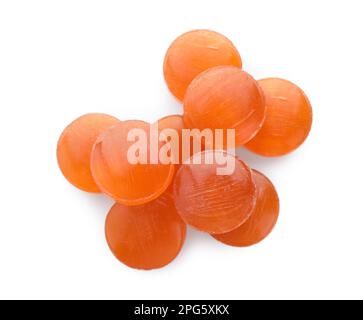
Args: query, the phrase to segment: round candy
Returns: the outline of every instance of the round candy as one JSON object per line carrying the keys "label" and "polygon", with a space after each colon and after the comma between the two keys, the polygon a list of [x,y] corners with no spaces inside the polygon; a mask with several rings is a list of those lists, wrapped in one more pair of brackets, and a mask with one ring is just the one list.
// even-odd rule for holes
{"label": "round candy", "polygon": [[235,66],[241,68],[242,64],[240,56],[237,50],[231,41],[224,36],[216,32],[208,30],[195,30],[182,35],[173,42],[167,51],[164,62],[164,76],[167,84],[170,90],[179,100],[183,100],[186,90],[193,79],[202,72],[213,67],[225,65]]}
{"label": "round candy", "polygon": [[185,126],[184,127],[183,117],[180,115],[170,115],[162,118],[157,121],[158,127],[159,127],[159,131],[161,131],[165,129],[173,129],[177,131],[180,135]]}
{"label": "round candy", "polygon": [[100,191],[92,176],[90,168],[90,157],[93,145],[100,133],[101,133],[121,121],[109,115],[103,114],[87,114],[73,121],[63,132],[58,142],[57,149],[57,158],[59,166],[65,178],[76,187],[84,191],[98,193]]}
{"label": "round candy", "polygon": [[285,155],[299,147],[306,139],[310,131],[312,124],[312,109],[309,100],[302,90],[294,84],[286,80],[274,78],[260,80],[259,83],[266,97],[266,119],[261,129],[255,137],[244,146],[249,150],[260,155],[273,157]]}
{"label": "round candy", "polygon": [[179,253],[184,243],[186,235],[186,225],[179,216],[176,211],[171,194],[167,192],[159,198],[149,203],[139,206],[130,207],[119,204],[114,205],[107,216],[105,230],[108,244],[115,257],[129,267],[148,270],[162,267],[170,263]]}
{"label": "round candy", "polygon": [[[176,137],[170,140],[172,147],[172,149],[177,157],[173,159],[175,164],[182,164],[186,160],[190,158],[193,154],[204,150],[203,140],[200,136],[198,132],[195,136],[186,132],[185,132],[186,129],[183,119],[182,115],[170,115],[158,120],[158,127],[160,131],[168,136],[170,133],[170,129],[175,131],[178,135],[177,140]],[[194,149],[194,143],[197,143],[197,147]]]}
{"label": "round candy", "polygon": [[263,240],[273,229],[277,221],[279,213],[279,200],[278,195],[271,181],[258,171],[253,170],[253,177],[256,187],[257,198],[255,207],[250,217],[246,222],[236,229],[228,233],[216,235],[213,235],[216,239],[228,245],[240,247],[251,246]]}
{"label": "round candy", "polygon": [[[255,203],[255,186],[252,180],[251,170],[242,161],[222,150],[209,150],[193,155],[190,160],[190,164],[183,164],[178,171],[174,180],[174,197],[177,210],[185,222],[199,230],[213,234],[225,233],[238,227],[249,218]],[[224,168],[223,175],[218,169]]]}
{"label": "round candy", "polygon": [[[174,152],[173,156],[175,156],[174,161],[175,164],[182,164],[182,154],[183,150],[182,139],[182,130],[185,128],[182,116],[180,115],[171,115],[163,118],[157,121],[158,127],[160,132],[165,134],[170,137],[170,141],[172,150]],[[168,131],[173,129],[176,134],[178,135],[172,138],[168,135],[172,133]]]}
{"label": "round candy", "polygon": [[200,75],[193,81],[189,87],[184,100],[184,119],[187,126],[192,128],[205,129],[223,129],[224,137],[224,146],[227,142],[226,137],[227,129],[235,129],[235,146],[240,146],[244,144],[254,137],[261,127],[265,117],[265,101],[263,93],[258,84],[249,74],[235,67],[216,67],[205,72]]}
{"label": "round candy", "polygon": [[[108,130],[98,138],[94,146],[91,158],[91,168],[94,179],[100,189],[106,194],[118,202],[127,205],[140,205],[148,202],[156,198],[166,190],[171,183],[174,171],[174,164],[162,164],[159,160],[159,152],[162,144],[150,137],[150,124],[139,120],[122,122]],[[160,138],[156,135],[156,139]]]}

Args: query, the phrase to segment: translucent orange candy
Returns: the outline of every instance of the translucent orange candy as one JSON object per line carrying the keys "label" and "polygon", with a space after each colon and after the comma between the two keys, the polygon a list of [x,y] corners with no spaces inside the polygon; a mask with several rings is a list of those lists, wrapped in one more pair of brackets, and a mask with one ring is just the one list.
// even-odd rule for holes
{"label": "translucent orange candy", "polygon": [[312,124],[312,109],[308,98],[300,88],[291,82],[282,79],[274,78],[269,78],[258,81],[266,97],[266,119],[261,129],[255,137],[244,146],[253,152],[263,156],[281,156],[291,152],[300,146],[306,139],[310,131]]}
{"label": "translucent orange candy", "polygon": [[181,133],[184,128],[185,128],[183,120],[183,117],[180,115],[170,115],[160,119],[157,123],[158,123],[159,131],[161,131],[167,129],[173,129],[177,131],[181,138]]}
{"label": "translucent orange candy", "polygon": [[228,233],[223,234],[213,235],[214,238],[228,245],[240,247],[251,246],[263,240],[273,229],[277,221],[279,213],[279,200],[278,195],[273,185],[267,177],[255,170],[253,170],[253,180],[256,186],[256,193],[257,195],[256,204],[249,219],[236,229]]}
{"label": "translucent orange candy", "polygon": [[[175,160],[176,164],[181,164],[183,159],[182,158],[183,151],[182,138],[182,130],[185,128],[182,116],[178,115],[172,115],[162,118],[157,121],[158,127],[160,132],[162,132],[169,129],[175,130],[178,134],[178,139],[174,141],[178,141],[177,145],[171,146],[173,151],[175,147],[176,152],[174,152]],[[170,140],[171,145],[173,141],[174,140]]]}
{"label": "translucent orange candy", "polygon": [[178,254],[182,248],[186,235],[186,225],[179,216],[176,211],[172,197],[170,193],[166,192],[157,199],[144,205],[131,207],[120,204],[115,204],[112,208],[107,216],[105,230],[108,244],[115,257],[129,267],[148,270],[162,267],[170,263]]}
{"label": "translucent orange candy", "polygon": [[[135,121],[123,121],[105,132],[98,138],[94,146],[91,159],[91,168],[94,179],[100,189],[106,194],[121,204],[133,206],[143,204],[155,199],[163,193],[171,183],[174,172],[174,168],[173,164],[162,164],[156,159],[157,163],[152,163],[150,156],[150,124],[142,121],[133,120]],[[138,138],[133,141],[128,141],[128,136],[131,129],[137,129],[145,134],[147,141],[146,148],[137,148],[135,144],[138,140]],[[144,163],[129,162],[128,155],[129,147],[130,149],[130,154],[135,154],[139,160],[145,159]],[[161,147],[161,142],[155,146],[159,151]],[[135,145],[135,153],[131,151]]]}
{"label": "translucent orange candy", "polygon": [[107,114],[87,114],[72,122],[63,132],[58,142],[57,149],[57,158],[59,166],[64,176],[71,184],[84,191],[98,193],[100,190],[93,179],[90,168],[90,158],[93,145],[100,133],[101,133],[121,121]]}
{"label": "translucent orange candy", "polygon": [[184,34],[177,38],[170,46],[166,54],[164,62],[164,76],[167,84],[170,90],[179,100],[183,100],[187,88],[194,78],[204,71],[213,67],[225,65],[235,66],[241,68],[242,64],[240,56],[237,50],[231,41],[224,36],[216,32],[208,30],[195,30]]}
{"label": "translucent orange candy", "polygon": [[236,146],[240,146],[244,144],[254,137],[261,127],[265,117],[265,101],[263,93],[258,84],[249,74],[235,67],[216,67],[203,73],[193,80],[189,87],[184,100],[184,119],[185,125],[191,128],[206,129],[222,129],[225,135],[228,129],[235,129]]}
{"label": "translucent orange candy", "polygon": [[[192,136],[192,135],[185,134],[183,139],[183,129],[186,129],[183,119],[183,116],[179,115],[171,115],[165,117],[158,120],[158,128],[161,133],[166,132],[167,136],[169,131],[163,131],[171,129],[174,130],[178,133],[178,138],[174,141],[178,141],[178,145],[173,146],[173,140],[169,139],[169,141],[172,146],[172,150],[178,150],[174,153],[175,159],[175,164],[181,164],[192,156],[193,154],[204,150],[203,139],[199,140],[201,135]],[[194,142],[197,142],[198,144],[196,148],[194,148]],[[193,140],[198,138],[198,141]]]}
{"label": "translucent orange candy", "polygon": [[[178,171],[174,180],[174,197],[177,210],[185,222],[199,230],[213,234],[226,233],[238,227],[249,218],[255,203],[255,186],[252,180],[251,170],[240,160],[224,151],[220,150],[213,151],[208,150],[203,152],[195,154],[191,159],[190,164],[183,164]],[[217,175],[217,168],[221,168],[220,162],[220,157],[224,157],[225,161],[234,166],[234,171],[227,175]],[[211,155],[213,162],[210,164],[205,160]]]}

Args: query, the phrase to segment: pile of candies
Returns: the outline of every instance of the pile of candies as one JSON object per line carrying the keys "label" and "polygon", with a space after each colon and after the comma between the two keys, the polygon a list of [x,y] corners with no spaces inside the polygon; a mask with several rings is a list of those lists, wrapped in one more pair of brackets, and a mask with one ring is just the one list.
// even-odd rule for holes
{"label": "pile of candies", "polygon": [[[273,184],[261,173],[251,169],[227,149],[227,145],[207,144],[205,138],[202,149],[196,151],[182,140],[184,129],[210,130],[214,132],[222,129],[225,139],[228,129],[234,129],[234,147],[244,147],[260,156],[275,157],[285,155],[299,147],[308,136],[312,123],[312,110],[308,99],[302,90],[291,82],[277,78],[270,78],[257,81],[242,69],[241,57],[231,41],[221,34],[207,30],[195,30],[182,35],[173,42],[166,53],[164,64],[164,74],[167,85],[173,95],[183,103],[183,115],[172,115],[158,120],[158,130],[171,129],[179,133],[178,148],[170,148],[175,160],[167,163],[150,161],[152,150],[161,151],[167,144],[166,140],[152,143],[151,124],[138,120],[121,121],[107,114],[87,114],[72,122],[63,132],[58,142],[57,155],[59,166],[66,179],[73,185],[86,192],[103,193],[116,201],[106,218],[105,229],[107,242],[115,257],[129,267],[148,270],[162,267],[168,264],[178,255],[185,241],[187,225],[206,233],[225,244],[238,247],[251,246],[263,240],[271,231],[276,224],[279,212],[279,199]],[[135,129],[145,132],[147,148],[139,148],[134,154],[149,161],[131,163],[128,154],[135,145],[129,134]],[[217,159],[233,164],[233,171],[228,174],[217,174],[220,164]],[[189,150],[189,157],[184,157],[184,149]]]}

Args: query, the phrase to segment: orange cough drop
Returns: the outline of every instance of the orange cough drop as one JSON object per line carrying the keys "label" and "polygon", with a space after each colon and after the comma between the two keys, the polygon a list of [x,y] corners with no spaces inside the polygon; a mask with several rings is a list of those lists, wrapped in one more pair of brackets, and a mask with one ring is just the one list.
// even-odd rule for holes
{"label": "orange cough drop", "polygon": [[[182,136],[182,130],[185,128],[182,116],[178,115],[171,115],[162,118],[157,121],[157,124],[160,132],[166,134],[170,139],[171,152],[173,152],[173,158],[175,164],[181,164],[183,159],[182,155],[183,151]],[[174,136],[169,136],[172,132]]]}
{"label": "orange cough drop", "polygon": [[[228,129],[235,129],[235,142],[236,146],[241,146],[254,137],[261,127],[265,117],[265,102],[263,93],[258,84],[249,74],[235,67],[218,67],[209,70],[203,73],[194,80],[189,87],[184,100],[184,117],[185,123],[189,128],[208,129],[223,129],[224,136]],[[226,143],[225,137],[223,142]]]}
{"label": "orange cough drop", "polygon": [[58,142],[57,149],[57,158],[59,166],[64,176],[71,184],[84,191],[98,193],[100,190],[93,179],[90,168],[90,160],[92,148],[99,134],[121,121],[111,116],[104,114],[88,114],[79,118],[70,124],[63,132]]}
{"label": "orange cough drop", "polygon": [[167,51],[164,62],[164,76],[167,84],[170,90],[179,100],[183,100],[187,88],[194,78],[204,71],[216,66],[229,65],[241,68],[242,64],[240,56],[237,50],[231,41],[224,36],[216,32],[208,30],[195,30],[182,35],[173,42]]}
{"label": "orange cough drop", "polygon": [[[178,171],[174,180],[174,195],[177,210],[185,222],[199,230],[210,233],[224,233],[235,229],[248,219],[255,204],[255,186],[253,182],[250,169],[241,161],[226,152],[221,150],[217,151],[208,150],[203,152],[195,154],[191,159],[190,164],[183,164]],[[224,175],[217,175],[217,168],[221,167],[217,162],[222,164],[222,161],[234,170]],[[213,162],[207,163],[207,157],[211,157]]]}
{"label": "orange cough drop", "polygon": [[[188,133],[183,134],[183,129],[186,129],[183,119],[182,115],[172,115],[164,117],[157,121],[160,133],[165,133],[167,137],[171,131],[177,133],[177,137],[170,139],[169,140],[172,150],[175,150],[173,155],[174,163],[179,165],[190,158],[193,154],[204,150],[203,140],[198,135],[194,137]],[[197,144],[194,146],[195,142]]]}
{"label": "orange cough drop", "polygon": [[182,248],[186,235],[186,226],[175,210],[173,200],[170,194],[166,193],[157,199],[145,205],[130,207],[119,204],[114,205],[107,216],[105,229],[107,241],[110,248],[116,258],[128,266],[137,269],[151,269],[160,268],[170,263],[178,254]]}
{"label": "orange cough drop", "polygon": [[213,235],[216,239],[228,245],[240,247],[251,246],[263,240],[273,229],[277,221],[279,213],[279,199],[276,191],[272,183],[263,175],[253,169],[253,179],[255,183],[257,196],[256,204],[250,217],[246,222],[236,229],[226,234]]}
{"label": "orange cough drop", "polygon": [[259,83],[266,97],[266,119],[261,129],[255,137],[244,146],[249,150],[257,154],[264,156],[281,156],[291,152],[300,146],[306,139],[310,131],[312,124],[312,109],[309,100],[302,90],[294,84],[286,80],[274,78],[260,80]]}
{"label": "orange cough drop", "polygon": [[[125,205],[140,205],[146,203],[155,199],[163,193],[171,183],[174,171],[173,164],[163,164],[159,162],[159,149],[162,145],[156,141],[156,145],[151,145],[150,130],[150,124],[140,121],[123,121],[100,136],[95,143],[91,159],[91,168],[94,179],[101,190],[116,201]],[[156,153],[156,162],[152,162],[151,155],[151,150]]]}

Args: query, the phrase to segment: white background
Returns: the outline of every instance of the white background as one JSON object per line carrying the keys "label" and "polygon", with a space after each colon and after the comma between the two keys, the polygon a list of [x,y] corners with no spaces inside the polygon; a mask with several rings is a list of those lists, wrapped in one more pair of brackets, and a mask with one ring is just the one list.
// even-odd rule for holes
{"label": "white background", "polygon": [[[199,1],[136,1],[93,1],[89,0],[37,1],[0,0],[0,131],[1,142],[0,177],[0,298],[110,298],[123,299],[164,298],[213,299],[294,298],[363,298],[363,220],[362,87],[363,63],[362,32],[363,28],[362,1],[256,1]],[[153,121],[164,115],[182,112],[182,107],[169,93],[163,81],[162,66],[165,51],[173,39],[182,33],[196,28],[209,28],[223,33],[232,40],[240,51],[245,69],[257,78],[276,76],[289,79],[303,88],[311,100],[314,111],[313,129],[307,142],[295,153],[279,159],[263,159],[241,150],[240,154],[251,166],[266,173],[275,184],[281,199],[281,215],[277,227],[268,239],[259,245],[246,249],[227,247],[215,241],[207,235],[190,230],[184,249],[178,258],[165,269],[148,272],[129,269],[115,259],[109,251],[104,238],[104,218],[112,202],[104,197],[85,194],[68,184],[58,170],[55,154],[57,139],[64,127],[76,117],[89,112],[109,113],[122,119],[138,118]]]}

